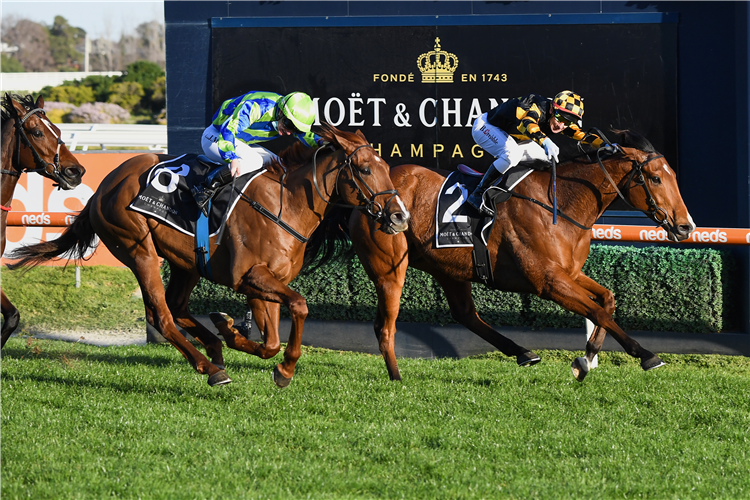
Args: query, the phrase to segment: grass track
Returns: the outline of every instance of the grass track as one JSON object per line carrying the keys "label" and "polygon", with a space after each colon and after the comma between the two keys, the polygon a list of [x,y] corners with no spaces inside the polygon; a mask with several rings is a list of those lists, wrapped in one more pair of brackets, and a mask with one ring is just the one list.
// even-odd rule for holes
{"label": "grass track", "polygon": [[233,351],[226,351],[227,371],[235,383],[211,389],[171,346],[155,345],[107,348],[13,337],[3,350],[1,372],[2,498],[133,498],[196,499],[501,498],[545,499],[628,498],[750,498],[750,359],[741,357],[662,355],[669,365],[644,373],[636,362],[619,353],[601,353],[601,365],[581,385],[573,380],[568,365],[579,353],[541,350],[542,364],[521,370],[513,360],[495,354],[460,360],[399,360],[404,383],[389,383],[381,357],[306,348],[290,388],[278,390],[271,381],[270,371],[280,358],[264,361]]}

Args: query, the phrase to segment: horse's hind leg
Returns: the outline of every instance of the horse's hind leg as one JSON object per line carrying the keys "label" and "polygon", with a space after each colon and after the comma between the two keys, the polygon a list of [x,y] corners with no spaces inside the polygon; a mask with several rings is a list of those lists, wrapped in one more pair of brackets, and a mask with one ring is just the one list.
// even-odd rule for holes
{"label": "horse's hind leg", "polygon": [[276,385],[283,388],[289,385],[294,374],[296,364],[301,354],[301,344],[304,322],[308,313],[306,301],[302,296],[278,280],[265,265],[258,264],[252,267],[243,277],[238,287],[237,291],[255,299],[284,304],[290,311],[292,326],[287,346],[284,352],[284,361],[276,366],[273,372],[273,379]]}
{"label": "horse's hind leg", "polygon": [[186,271],[175,266],[170,266],[170,280],[166,292],[166,301],[176,325],[184,329],[199,342],[203,345],[212,363],[222,370],[225,366],[222,351],[223,346],[221,340],[199,322],[195,318],[188,310],[188,301],[192,291],[200,279],[199,275]]}
{"label": "horse's hind leg", "polygon": [[1,332],[0,349],[4,346],[8,339],[18,326],[20,319],[20,314],[18,310],[10,301],[2,290],[0,290],[0,309],[4,320]]}
{"label": "horse's hind leg", "polygon": [[278,330],[280,304],[266,302],[256,299],[252,299],[247,301],[252,310],[257,325],[263,339],[263,343],[257,343],[246,338],[233,327],[233,319],[225,315],[212,313],[211,318],[217,328],[227,343],[227,347],[249,353],[264,359],[268,359],[279,353],[280,345]]}
{"label": "horse's hind leg", "polygon": [[98,231],[100,237],[110,251],[117,258],[131,269],[139,283],[142,292],[147,318],[152,325],[183,355],[198,373],[209,375],[208,382],[210,386],[225,384],[231,381],[224,371],[213,364],[202,354],[178,331],[166,302],[164,289],[159,269],[159,260],[149,236],[137,243],[137,247],[132,256],[126,248],[128,242],[114,237],[111,241],[105,231]]}
{"label": "horse's hind leg", "polygon": [[452,317],[461,324],[491,344],[507,356],[515,356],[519,366],[530,366],[539,362],[540,358],[537,354],[519,345],[502,335],[481,319],[476,311],[471,292],[471,282],[463,281],[458,281],[446,276],[434,277],[442,287],[450,307]]}

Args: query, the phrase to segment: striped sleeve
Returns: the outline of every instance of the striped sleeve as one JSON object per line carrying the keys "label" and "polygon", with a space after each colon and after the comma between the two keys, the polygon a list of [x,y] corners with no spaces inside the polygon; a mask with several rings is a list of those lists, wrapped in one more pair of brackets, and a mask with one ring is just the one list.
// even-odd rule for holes
{"label": "striped sleeve", "polygon": [[238,132],[246,129],[261,117],[261,110],[257,103],[250,100],[242,100],[235,108],[230,118],[222,124],[220,131],[221,138],[217,141],[221,157],[228,163],[233,159],[239,158],[235,151],[235,143]]}
{"label": "striped sleeve", "polygon": [[563,134],[570,137],[575,140],[579,141],[585,144],[589,144],[595,148],[599,148],[605,143],[598,135],[591,133],[586,133],[581,130],[575,125],[571,125],[564,130],[563,129]]}
{"label": "striped sleeve", "polygon": [[519,120],[518,129],[521,134],[532,139],[540,145],[546,137],[544,133],[540,130],[539,123],[541,112],[536,104],[532,104],[528,110],[519,107],[516,112]]}

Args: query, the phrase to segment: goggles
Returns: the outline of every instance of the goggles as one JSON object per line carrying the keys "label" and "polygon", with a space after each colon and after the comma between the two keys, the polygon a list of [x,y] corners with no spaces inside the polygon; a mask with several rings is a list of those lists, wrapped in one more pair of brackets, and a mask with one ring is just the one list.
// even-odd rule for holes
{"label": "goggles", "polygon": [[284,127],[286,129],[293,133],[298,133],[300,132],[296,127],[292,121],[288,118],[284,116],[285,117],[282,117],[280,121]]}
{"label": "goggles", "polygon": [[577,125],[578,119],[571,116],[567,114],[556,111],[554,114],[555,120],[564,125],[569,126],[575,124]]}

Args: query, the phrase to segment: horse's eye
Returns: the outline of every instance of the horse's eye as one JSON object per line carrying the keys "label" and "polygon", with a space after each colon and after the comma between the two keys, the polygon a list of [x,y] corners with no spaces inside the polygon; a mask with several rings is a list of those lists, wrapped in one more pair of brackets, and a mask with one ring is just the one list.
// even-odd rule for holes
{"label": "horse's eye", "polygon": [[661,183],[661,178],[658,176],[653,176],[651,179],[652,183],[656,185],[660,185]]}
{"label": "horse's eye", "polygon": [[35,129],[31,131],[32,136],[38,139],[39,139],[43,138],[43,134],[44,135],[42,131],[38,129]]}
{"label": "horse's eye", "polygon": [[371,175],[371,171],[370,169],[365,167],[366,168],[363,168],[359,171],[364,175]]}

